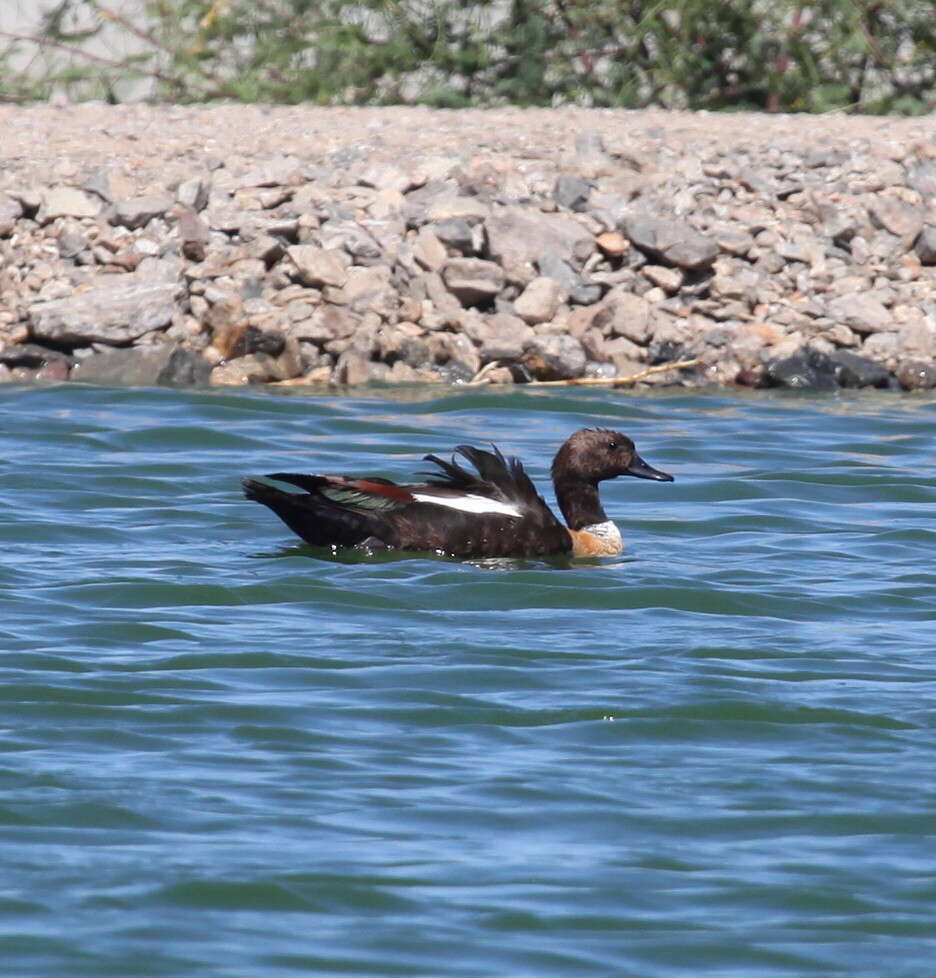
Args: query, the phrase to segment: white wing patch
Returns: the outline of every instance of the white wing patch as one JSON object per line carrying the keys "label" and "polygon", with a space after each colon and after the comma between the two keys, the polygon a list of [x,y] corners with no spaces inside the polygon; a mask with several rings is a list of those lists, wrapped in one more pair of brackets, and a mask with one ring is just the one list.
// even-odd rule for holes
{"label": "white wing patch", "polygon": [[522,513],[516,505],[500,502],[480,495],[468,494],[457,496],[441,496],[425,493],[413,493],[413,497],[418,501],[443,506],[464,512],[476,514],[494,514],[515,517],[521,517]]}

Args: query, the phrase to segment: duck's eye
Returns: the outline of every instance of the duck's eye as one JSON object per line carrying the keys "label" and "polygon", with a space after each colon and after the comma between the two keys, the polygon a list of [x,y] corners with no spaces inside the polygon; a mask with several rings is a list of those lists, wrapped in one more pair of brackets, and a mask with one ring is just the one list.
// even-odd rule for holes
{"label": "duck's eye", "polygon": [[608,450],[613,451],[617,450],[619,444],[614,441],[610,441],[607,445]]}

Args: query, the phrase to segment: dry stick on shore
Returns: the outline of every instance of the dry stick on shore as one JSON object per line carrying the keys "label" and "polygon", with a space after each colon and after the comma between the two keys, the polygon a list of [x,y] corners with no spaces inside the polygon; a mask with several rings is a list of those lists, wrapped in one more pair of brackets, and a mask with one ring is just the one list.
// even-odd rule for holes
{"label": "dry stick on shore", "polygon": [[[530,381],[520,386],[623,386],[635,383],[649,376],[673,370],[686,368],[698,365],[702,361],[698,358],[694,358],[661,364],[649,367],[629,376],[608,378],[598,377],[588,377],[549,381]],[[487,383],[487,375],[493,367],[498,365],[497,361],[485,365],[466,386],[479,385]]]}

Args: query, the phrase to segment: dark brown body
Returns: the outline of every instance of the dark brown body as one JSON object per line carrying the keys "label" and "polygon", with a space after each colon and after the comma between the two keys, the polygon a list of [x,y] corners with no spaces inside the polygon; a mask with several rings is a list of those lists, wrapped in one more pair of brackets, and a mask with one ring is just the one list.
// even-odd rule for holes
{"label": "dark brown body", "polygon": [[[399,485],[383,479],[277,473],[266,477],[296,486],[304,492],[288,492],[252,478],[243,481],[245,496],[270,508],[302,539],[315,546],[346,547],[363,546],[418,551],[437,551],[464,557],[532,556],[569,553],[595,555],[617,552],[595,538],[589,529],[608,520],[598,498],[597,482],[623,474],[670,482],[673,478],[646,465],[625,435],[603,429],[583,429],[570,437],[557,454],[552,470],[559,504],[570,526],[564,526],[541,498],[518,460],[464,445],[456,449],[477,469],[475,473],[455,462],[426,456],[440,471],[421,485]],[[476,511],[463,511],[460,507],[474,507]]]}

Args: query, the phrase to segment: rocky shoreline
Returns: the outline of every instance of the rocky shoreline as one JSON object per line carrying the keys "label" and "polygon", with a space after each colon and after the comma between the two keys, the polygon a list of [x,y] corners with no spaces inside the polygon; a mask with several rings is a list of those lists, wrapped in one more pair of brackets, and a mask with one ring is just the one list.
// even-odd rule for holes
{"label": "rocky shoreline", "polygon": [[0,382],[77,381],[106,384],[383,383],[515,383],[625,379],[642,385],[936,388],[936,119],[719,115],[565,109],[465,111],[242,106],[153,107],[92,105],[0,107],[6,140],[0,179]]}

